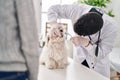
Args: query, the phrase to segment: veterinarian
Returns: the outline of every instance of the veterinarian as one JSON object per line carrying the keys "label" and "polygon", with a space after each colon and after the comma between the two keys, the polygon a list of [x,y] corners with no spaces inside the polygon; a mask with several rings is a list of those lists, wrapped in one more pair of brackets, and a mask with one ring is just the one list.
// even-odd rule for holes
{"label": "veterinarian", "polygon": [[[57,19],[61,19],[62,18],[67,19],[71,19],[71,20],[73,24],[73,28],[76,34],[76,36],[74,36],[70,39],[73,43],[75,46],[75,50],[76,48],[77,53],[74,54],[73,59],[78,62],[95,71],[109,78],[110,76],[110,64],[108,59],[108,55],[112,50],[117,33],[117,25],[113,19],[107,15],[106,15],[102,9],[95,7],[82,4],[74,4],[72,5],[54,5],[49,8],[48,13],[48,21],[52,23],[50,24],[57,24]],[[54,36],[52,37],[61,35],[60,34],[55,28],[51,28],[53,29],[53,33],[50,33]]]}
{"label": "veterinarian", "polygon": [[31,0],[0,0],[0,80],[37,80],[38,76],[39,58],[39,51],[38,53],[39,48],[38,43],[37,28],[35,20],[35,16],[34,11],[33,1]]}

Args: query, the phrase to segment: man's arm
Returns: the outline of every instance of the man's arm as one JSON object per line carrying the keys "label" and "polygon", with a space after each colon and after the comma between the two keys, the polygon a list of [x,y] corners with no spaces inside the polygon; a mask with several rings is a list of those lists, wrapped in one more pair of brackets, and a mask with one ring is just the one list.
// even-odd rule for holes
{"label": "man's arm", "polygon": [[71,5],[55,5],[51,6],[48,10],[48,21],[51,22],[57,22],[57,19],[62,19],[60,18],[67,19],[71,19],[72,21],[78,19],[81,15],[82,14],[84,9],[88,10],[85,8],[89,8],[87,9],[91,8],[91,7],[79,4],[73,4]]}
{"label": "man's arm", "polygon": [[33,5],[33,1],[31,0],[16,0],[16,6],[18,18],[18,22],[20,30],[20,34],[22,46],[21,49],[22,47],[23,54],[26,61],[26,65],[28,69],[29,73],[29,79],[32,80],[37,80],[38,76],[39,59],[39,55],[38,48],[39,48],[38,43],[38,36],[36,24],[35,19],[34,9]]}

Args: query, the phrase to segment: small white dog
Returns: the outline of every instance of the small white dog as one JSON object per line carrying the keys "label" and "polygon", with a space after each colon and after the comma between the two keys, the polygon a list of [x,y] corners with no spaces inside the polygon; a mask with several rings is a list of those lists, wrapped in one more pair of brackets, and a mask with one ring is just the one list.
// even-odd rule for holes
{"label": "small white dog", "polygon": [[61,28],[58,27],[57,29],[60,31],[61,35],[61,37],[52,38],[48,37],[47,36],[47,40],[45,46],[43,48],[42,53],[40,57],[40,64],[44,64],[47,68],[52,69],[62,69],[66,67],[68,63],[67,60],[67,51],[65,43],[65,37],[64,30],[61,26]]}

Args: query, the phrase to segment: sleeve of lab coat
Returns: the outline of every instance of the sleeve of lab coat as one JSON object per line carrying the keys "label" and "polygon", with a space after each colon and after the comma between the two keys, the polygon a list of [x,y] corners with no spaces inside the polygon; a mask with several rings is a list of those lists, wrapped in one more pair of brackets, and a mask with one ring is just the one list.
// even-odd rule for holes
{"label": "sleeve of lab coat", "polygon": [[86,59],[86,57],[85,53],[82,48],[83,47],[75,47],[74,45],[73,50],[73,59],[78,62],[81,63]]}
{"label": "sleeve of lab coat", "polygon": [[[101,38],[99,39],[101,39],[99,45],[99,49],[97,59],[99,59],[99,60],[104,58],[111,52],[114,45],[115,39],[116,39],[117,31],[117,25],[116,25],[113,23],[115,22],[106,24],[105,28],[106,26],[107,28],[103,30],[101,34]],[[96,44],[92,45],[91,44],[87,47],[84,47],[84,49],[86,49],[89,55],[90,54],[91,56],[95,56],[95,50],[97,45]]]}
{"label": "sleeve of lab coat", "polygon": [[48,10],[48,21],[51,22],[57,21],[57,19],[61,19],[61,18],[65,19],[69,19],[73,20],[80,17],[80,16],[84,9],[88,7],[87,5],[87,7],[80,4],[75,4],[71,5],[55,5],[51,6]]}

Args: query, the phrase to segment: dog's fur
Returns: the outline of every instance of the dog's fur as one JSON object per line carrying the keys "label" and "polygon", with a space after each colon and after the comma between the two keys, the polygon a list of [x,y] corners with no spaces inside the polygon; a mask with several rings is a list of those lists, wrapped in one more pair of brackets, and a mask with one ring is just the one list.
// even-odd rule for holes
{"label": "dog's fur", "polygon": [[[47,68],[52,69],[62,69],[66,67],[67,63],[67,51],[65,43],[65,36],[64,31],[62,28],[63,32],[61,32],[62,37],[61,35],[61,37],[57,37],[54,39],[47,37],[47,40],[45,46],[43,48],[42,53],[40,57],[40,64],[44,64]],[[62,30],[58,28],[60,32]]]}

